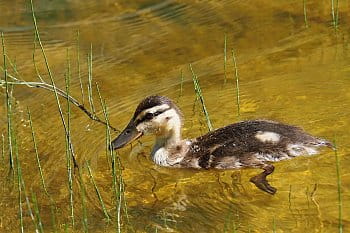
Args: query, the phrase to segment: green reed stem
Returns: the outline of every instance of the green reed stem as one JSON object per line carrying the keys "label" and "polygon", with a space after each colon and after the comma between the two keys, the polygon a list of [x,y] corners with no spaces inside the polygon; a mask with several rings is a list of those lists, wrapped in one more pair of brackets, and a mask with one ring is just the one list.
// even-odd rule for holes
{"label": "green reed stem", "polygon": [[45,180],[43,174],[43,172],[39,156],[37,144],[36,139],[35,132],[32,120],[31,114],[29,108],[27,108],[29,122],[31,131],[32,139],[34,147],[36,158],[36,160],[40,176],[42,186],[46,195],[49,199],[50,200],[51,218],[53,227],[55,230],[55,209],[56,209],[54,201],[48,191]]}
{"label": "green reed stem", "polygon": [[18,194],[19,213],[20,228],[20,232],[24,233],[23,215],[24,215],[23,211],[22,200],[22,178],[23,180],[21,166],[19,158],[18,147],[16,135],[14,130],[12,128],[13,132],[12,131],[13,139],[13,145],[14,153],[16,161],[17,169],[17,176]]}
{"label": "green reed stem", "polygon": [[[111,142],[107,139],[109,138],[108,135],[108,130],[107,125],[109,125],[109,122],[106,122],[105,139],[106,137],[105,144],[105,149],[107,161],[108,164],[111,164],[111,158],[109,148]],[[102,98],[102,97],[99,87],[97,83],[95,83],[101,107],[103,110],[104,112],[104,104],[103,104],[104,102]],[[105,117],[105,114],[104,115]]]}
{"label": "green reed stem", "polygon": [[39,232],[44,232],[43,227],[42,221],[41,218],[39,209],[38,204],[37,198],[35,193],[33,191],[32,193],[32,201],[34,208],[34,209],[36,220],[39,226]]}
{"label": "green reed stem", "polygon": [[[109,121],[107,107],[106,103],[103,100],[98,86],[96,82],[96,87],[100,101],[101,107],[102,107],[105,119],[105,122],[107,122],[106,129],[106,152],[107,158],[111,156],[112,168],[112,177],[114,173],[114,178],[116,173],[115,171],[118,171],[119,183],[119,192],[116,192],[116,200],[118,197],[119,203],[118,201],[117,212],[117,219],[119,218],[118,222],[120,222],[121,212],[121,203],[124,203],[124,211],[126,218],[127,222],[129,222],[129,218],[128,213],[126,201],[124,195],[124,182],[122,174],[121,162],[119,156],[115,157],[115,152],[107,149],[110,148],[111,144],[111,133],[109,125]],[[115,167],[116,161],[118,166],[117,169]],[[120,229],[120,225],[119,228],[117,229]],[[114,170],[113,168],[114,165]]]}
{"label": "green reed stem", "polygon": [[69,224],[65,223],[64,226],[64,231],[65,233],[69,233],[68,228]]}
{"label": "green reed stem", "polygon": [[[66,150],[67,168],[68,182],[69,192],[70,200],[69,198],[70,208],[71,225],[72,225],[73,229],[75,224],[74,211],[74,198],[73,185],[72,164],[72,159],[73,157],[72,152],[70,148],[71,138],[71,129],[70,131],[71,123],[71,113],[70,102],[71,101],[67,100],[67,124],[66,145]],[[67,95],[69,95],[70,91],[70,77],[71,79],[70,63],[69,52],[67,48],[67,72],[65,76],[66,90]]]}
{"label": "green reed stem", "polygon": [[93,100],[92,85],[92,52],[92,43],[90,46],[90,52],[87,57],[88,71],[88,98],[90,106],[91,111],[95,116],[95,109]]}
{"label": "green reed stem", "polygon": [[[19,78],[20,76],[20,75],[17,69],[17,66],[15,62],[16,61],[12,62],[10,58],[6,53],[5,56],[6,54],[6,58],[10,66]],[[7,77],[10,78],[12,77],[10,76],[8,70],[7,73]]]}
{"label": "green reed stem", "polygon": [[31,9],[32,13],[32,17],[34,25],[35,33],[35,37],[37,40],[41,49],[45,62],[46,67],[49,75],[53,82],[53,78],[50,67],[49,66],[47,57],[43,46],[41,40],[40,35],[38,30],[36,18],[34,10],[33,0],[30,0]]}
{"label": "green reed stem", "polygon": [[332,15],[333,25],[336,30],[338,26],[339,12],[339,0],[335,0],[335,3],[334,0],[331,0],[331,7]]}
{"label": "green reed stem", "polygon": [[236,60],[235,54],[233,48],[232,50],[232,56],[234,67],[234,71],[236,82],[236,97],[237,111],[237,115],[239,118],[240,114],[240,96],[239,79],[238,70]]}
{"label": "green reed stem", "polygon": [[81,75],[80,58],[80,32],[81,31],[77,30],[77,62],[78,72],[78,76],[80,87],[81,92],[82,104],[83,105],[85,104],[84,89],[83,87]]}
{"label": "green reed stem", "polygon": [[224,84],[226,84],[227,80],[227,35],[225,32],[224,37]]}
{"label": "green reed stem", "polygon": [[120,161],[118,159],[118,177],[119,187],[118,205],[117,214],[119,226],[118,224],[118,230],[122,227],[120,226],[121,218],[121,212],[123,201],[124,199],[124,203],[123,207],[125,207],[125,211],[127,219],[128,221],[128,216],[125,199],[124,194],[124,182],[121,171]]}
{"label": "green reed stem", "polygon": [[[117,228],[117,232],[120,233],[121,231],[121,197],[120,186],[118,190],[117,175],[117,171],[116,162],[117,164],[115,152],[113,150],[109,150],[111,158],[112,166],[112,176],[113,188],[116,201],[116,210]],[[105,116],[105,120],[107,123],[109,122],[108,117],[108,111],[105,102],[103,102],[103,111]],[[107,130],[107,136],[106,140],[107,140],[109,145],[111,145],[111,135],[110,130],[108,125],[106,126]]]}
{"label": "green reed stem", "polygon": [[[121,231],[121,211],[123,195],[124,190],[123,189],[123,184],[124,182],[122,176],[121,170],[121,166],[119,156],[115,157],[117,156],[113,150],[109,150],[109,156],[111,157],[112,167],[112,177],[113,187],[116,203],[116,210],[117,232],[120,233]],[[111,148],[111,133],[110,131],[109,124],[108,109],[106,104],[105,101],[104,102],[100,96],[100,99],[105,119],[105,122],[107,122],[106,129],[106,139],[109,148],[110,146]],[[117,179],[117,175],[118,177],[119,185],[118,187],[118,184]]]}
{"label": "green reed stem", "polygon": [[5,159],[5,137],[2,133],[1,137],[2,135],[2,151],[1,149],[2,161],[6,160]]}
{"label": "green reed stem", "polygon": [[51,201],[50,207],[51,213],[51,221],[53,228],[52,232],[57,232],[56,225],[56,221],[55,206],[54,207],[52,203],[53,203],[52,199],[50,199]]}
{"label": "green reed stem", "polygon": [[[17,140],[15,130],[13,129],[12,120],[12,91],[9,90],[7,70],[6,57],[7,58],[3,32],[1,35],[2,46],[3,58],[4,76],[6,93],[7,113],[8,139],[10,159],[9,158],[10,164],[10,172],[12,171],[13,176],[15,175],[14,162],[14,156],[15,156],[17,168],[17,178],[18,198],[19,210],[20,232],[24,232],[23,216],[22,195],[22,181],[24,185],[19,157]],[[17,71],[16,67],[14,71]]]}
{"label": "green reed stem", "polygon": [[89,164],[86,160],[86,164],[88,171],[90,180],[92,183],[97,196],[101,206],[103,213],[105,216],[107,220],[107,222],[111,222],[109,221],[111,220],[106,207],[103,200],[102,196],[96,184],[94,177],[93,177],[91,169]]}
{"label": "green reed stem", "polygon": [[[97,84],[96,84],[100,101],[102,108],[105,120],[106,124],[107,122],[106,129],[106,146],[107,158],[109,155],[111,162],[112,182],[115,199],[116,209],[116,221],[117,229],[118,233],[121,232],[121,214],[120,209],[121,203],[120,201],[121,193],[119,192],[117,180],[117,179],[116,156],[114,151],[107,148],[111,148],[111,134],[109,126],[108,110],[105,102],[102,98],[100,91]],[[121,185],[120,183],[119,186]]]}
{"label": "green reed stem", "polygon": [[273,226],[272,232],[275,233],[276,233],[276,224],[275,217],[273,217],[273,224],[272,228]]}
{"label": "green reed stem", "polygon": [[[58,97],[58,93],[54,80],[48,61],[42,42],[40,36],[39,30],[38,30],[36,18],[34,10],[33,0],[30,0],[31,9],[32,13],[32,17],[34,25],[35,33],[42,52],[42,54],[44,58],[46,67],[55,96],[56,103],[59,111],[60,116],[64,129],[66,138],[70,139],[70,136],[68,135],[67,126],[64,117],[61,105]],[[73,147],[72,143],[69,140],[69,148],[72,153],[73,162],[75,167],[79,167],[75,159]]]}
{"label": "green reed stem", "polygon": [[84,232],[88,232],[88,220],[86,204],[86,190],[85,185],[83,181],[82,174],[82,172],[79,168],[79,177],[81,185],[80,194],[81,194],[82,210],[83,216],[82,220],[83,228]]}
{"label": "green reed stem", "polygon": [[[69,53],[69,49],[67,47],[67,72],[65,76],[66,92],[69,97],[70,94],[70,90],[71,72],[70,57]],[[69,137],[71,134],[71,129],[70,131],[71,123],[71,108],[69,99],[67,99],[67,129]]]}
{"label": "green reed stem", "polygon": [[211,131],[213,130],[212,123],[211,123],[209,115],[205,105],[204,97],[203,97],[199,82],[198,78],[194,71],[192,67],[192,64],[189,65],[189,66],[192,73],[192,77],[196,94],[199,99],[201,103],[202,109],[206,119],[208,130]]}
{"label": "green reed stem", "polygon": [[226,215],[225,220],[224,227],[224,231],[222,232],[230,232],[235,233],[237,232],[237,228],[236,223],[234,218],[234,214],[232,213],[231,212],[232,207],[231,206],[229,213]]}
{"label": "green reed stem", "polygon": [[42,185],[44,190],[45,194],[49,196],[46,185],[44,178],[43,173],[39,156],[37,145],[34,128],[33,125],[30,111],[28,106],[27,111],[28,117],[31,131],[32,139],[34,147],[36,158],[36,160],[40,176]]}
{"label": "green reed stem", "polygon": [[36,42],[38,38],[37,37],[36,32],[34,32],[34,36],[33,49],[32,58],[34,66],[37,76],[38,77],[40,81],[44,83],[45,82],[41,76],[38,68],[36,62],[35,58],[36,50]]}
{"label": "green reed stem", "polygon": [[303,5],[304,19],[305,27],[308,28],[309,27],[307,17],[307,11],[306,4],[306,0],[303,0]]}
{"label": "green reed stem", "polygon": [[25,186],[24,179],[22,179],[22,184],[21,184],[24,191],[25,200],[27,205],[28,211],[28,213],[36,229],[36,231],[34,232],[39,232],[40,227],[37,222],[35,218],[32,210],[30,201],[28,195],[27,195]]}
{"label": "green reed stem", "polygon": [[[19,216],[20,226],[20,232],[24,232],[23,215],[22,197],[22,190],[20,182],[18,185],[18,194],[19,210],[19,214],[20,218]],[[17,174],[18,172],[17,176],[18,180],[16,181],[21,182],[22,177],[21,173],[21,169],[20,167],[17,167]],[[16,165],[18,166],[18,164]]]}
{"label": "green reed stem", "polygon": [[335,140],[334,142],[334,150],[336,166],[337,183],[338,199],[338,232],[341,233],[343,232],[342,213],[342,193],[341,182],[340,167],[340,163],[339,159],[337,146]]}
{"label": "green reed stem", "polygon": [[7,117],[7,137],[8,141],[9,159],[10,173],[12,170],[12,172],[13,177],[15,173],[14,168],[13,148],[12,129],[12,108],[10,88],[9,88],[7,71],[6,54],[6,50],[5,46],[4,35],[2,31],[1,34],[2,47],[3,59],[3,64],[4,76],[6,97]]}
{"label": "green reed stem", "polygon": [[125,185],[124,180],[122,174],[122,166],[120,161],[118,157],[118,164],[120,173],[119,178],[120,187],[120,191],[122,195],[124,206],[123,205],[124,209],[124,213],[126,218],[127,223],[131,224],[130,223],[129,215],[128,213],[127,202],[125,198]]}
{"label": "green reed stem", "polygon": [[75,222],[74,215],[74,200],[73,183],[72,172],[71,155],[69,147],[69,142],[67,138],[66,139],[66,161],[67,173],[68,183],[69,199],[70,217],[71,221],[71,225],[74,229]]}

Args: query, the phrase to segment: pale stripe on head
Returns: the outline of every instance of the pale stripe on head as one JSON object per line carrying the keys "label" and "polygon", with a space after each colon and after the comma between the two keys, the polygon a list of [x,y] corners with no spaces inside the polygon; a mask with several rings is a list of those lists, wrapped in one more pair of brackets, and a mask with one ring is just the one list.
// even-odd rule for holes
{"label": "pale stripe on head", "polygon": [[146,114],[150,113],[156,115],[158,115],[166,111],[171,109],[171,107],[167,104],[162,104],[157,106],[156,106],[146,109],[141,112],[136,116],[135,121],[144,121],[142,120],[146,115]]}

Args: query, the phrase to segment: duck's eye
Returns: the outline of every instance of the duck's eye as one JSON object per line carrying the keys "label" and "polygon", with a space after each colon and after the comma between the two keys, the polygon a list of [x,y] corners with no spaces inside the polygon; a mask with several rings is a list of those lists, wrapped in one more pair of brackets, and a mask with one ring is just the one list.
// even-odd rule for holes
{"label": "duck's eye", "polygon": [[149,120],[153,118],[154,114],[152,113],[145,113],[147,114],[143,117],[147,120]]}
{"label": "duck's eye", "polygon": [[124,132],[124,134],[128,134],[132,132],[130,131],[132,130],[128,129]]}

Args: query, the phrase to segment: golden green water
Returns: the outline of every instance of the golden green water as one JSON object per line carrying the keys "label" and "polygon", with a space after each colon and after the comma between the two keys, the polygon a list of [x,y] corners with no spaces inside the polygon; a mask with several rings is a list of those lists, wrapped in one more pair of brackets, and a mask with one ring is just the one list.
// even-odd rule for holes
{"label": "golden green water", "polygon": [[[350,221],[350,194],[349,151],[350,110],[349,3],[339,1],[339,26],[336,31],[332,24],[331,1],[306,0],[306,22],[302,0],[296,1],[188,1],[184,0],[164,1],[129,1],[91,0],[55,1],[34,1],[41,36],[56,83],[64,90],[64,75],[67,69],[67,48],[69,53],[72,73],[72,95],[82,101],[79,87],[77,55],[79,49],[81,70],[87,107],[87,55],[92,44],[93,58],[93,82],[97,82],[108,106],[110,123],[121,130],[131,117],[139,101],[149,94],[165,95],[175,100],[185,115],[183,135],[190,138],[207,132],[205,120],[195,96],[189,65],[191,63],[199,79],[209,114],[215,129],[239,120],[262,118],[275,120],[300,126],[312,134],[337,143],[340,171],[342,203],[339,207],[335,152],[327,150],[316,156],[275,163],[275,171],[269,180],[279,191],[273,197],[259,190],[248,180],[259,170],[251,169],[236,171],[199,171],[161,168],[153,164],[149,157],[153,139],[148,137],[120,151],[129,221],[122,215],[122,232],[334,232],[338,232],[340,208],[342,212],[343,232],[348,232]],[[80,187],[74,182],[74,206],[75,226],[71,227],[64,133],[53,93],[44,90],[16,86],[13,94],[16,100],[14,115],[20,158],[27,196],[36,193],[44,231],[64,232],[67,223],[69,231],[83,232]],[[95,192],[84,167],[84,161],[91,160],[94,178],[109,212],[114,215],[115,210],[111,172],[105,152],[105,127],[91,120],[79,110],[72,106],[71,134],[79,165],[83,168],[87,191],[86,205],[88,228],[90,232],[116,232],[116,223],[106,223]],[[4,32],[7,53],[15,62],[21,77],[27,81],[37,80],[32,58],[33,50],[33,25],[28,1],[0,1],[0,31]],[[8,152],[0,162],[1,179],[0,220],[0,233],[20,230],[18,193],[15,178],[8,178]],[[56,227],[51,222],[50,200],[45,195],[42,188],[26,113],[27,106],[31,110],[45,181],[56,208]],[[240,85],[241,115],[237,117],[235,78],[231,52],[233,48],[236,55]],[[6,111],[4,90],[0,88],[1,100],[0,130],[6,139]],[[32,232],[34,228],[23,194],[24,222],[25,231]],[[42,57],[37,47],[35,60],[40,73],[49,82]],[[224,39],[226,33],[227,37],[227,83],[224,72]],[[80,33],[78,49],[77,45],[77,29]],[[97,113],[104,118],[99,107]],[[181,71],[184,79],[181,85]]]}

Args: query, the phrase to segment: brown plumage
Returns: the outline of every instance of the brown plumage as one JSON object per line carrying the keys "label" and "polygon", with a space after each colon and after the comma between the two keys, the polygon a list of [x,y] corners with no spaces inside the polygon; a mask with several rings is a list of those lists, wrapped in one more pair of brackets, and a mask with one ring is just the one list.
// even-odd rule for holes
{"label": "brown plumage", "polygon": [[292,126],[277,122],[265,120],[259,120],[243,121],[220,128],[206,134],[195,139],[183,140],[181,138],[182,114],[176,105],[169,99],[163,96],[149,96],[142,101],[137,107],[133,117],[125,129],[111,144],[111,149],[117,149],[122,147],[128,143],[145,134],[152,134],[156,135],[156,142],[151,155],[154,162],[162,166],[185,168],[210,169],[221,169],[260,168],[265,171],[250,179],[256,186],[267,193],[274,194],[277,190],[267,182],[266,176],[273,172],[274,166],[270,163],[293,158],[302,155],[312,155],[317,153],[317,149],[324,146],[332,147],[332,144],[325,140],[310,135],[298,127]]}

